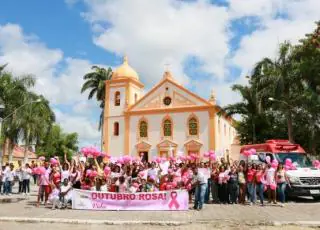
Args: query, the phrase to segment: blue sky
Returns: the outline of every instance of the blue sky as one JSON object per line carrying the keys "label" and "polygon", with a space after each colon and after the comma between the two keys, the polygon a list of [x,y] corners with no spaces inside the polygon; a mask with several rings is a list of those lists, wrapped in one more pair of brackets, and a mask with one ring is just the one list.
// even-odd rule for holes
{"label": "blue sky", "polygon": [[134,67],[148,90],[161,79],[165,63],[170,63],[170,69],[176,79],[188,88],[205,98],[209,97],[211,90],[215,90],[219,104],[225,105],[239,100],[239,96],[230,90],[231,85],[237,83],[246,84],[245,76],[249,74],[255,62],[264,57],[275,57],[278,43],[288,39],[294,43],[314,28],[313,22],[318,19],[320,4],[317,0],[190,0],[160,0],[156,1],[144,0],[61,0],[49,1],[35,0],[31,1],[3,0],[0,9],[0,64],[9,63],[8,68],[16,74],[33,73],[37,78],[36,91],[45,95],[50,101],[56,112],[58,121],[67,132],[77,131],[80,135],[81,145],[99,143],[99,133],[96,128],[100,110],[94,101],[88,102],[85,95],[79,94],[83,76],[93,64],[115,67],[121,63],[123,55],[128,55],[130,64]]}

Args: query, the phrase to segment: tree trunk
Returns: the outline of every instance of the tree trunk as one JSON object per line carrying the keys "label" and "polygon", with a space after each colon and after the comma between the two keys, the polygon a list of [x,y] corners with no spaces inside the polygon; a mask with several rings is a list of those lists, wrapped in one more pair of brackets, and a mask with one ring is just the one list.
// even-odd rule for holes
{"label": "tree trunk", "polygon": [[288,138],[291,143],[294,143],[293,132],[292,116],[292,114],[291,110],[289,110],[287,116],[287,122],[288,134]]}
{"label": "tree trunk", "polygon": [[13,151],[14,147],[13,142],[9,141],[8,146],[8,159],[9,163],[13,162]]}
{"label": "tree trunk", "polygon": [[24,166],[27,162],[28,164],[28,154],[29,140],[29,131],[27,131],[28,133],[26,136],[25,144],[24,155]]}
{"label": "tree trunk", "polygon": [[255,144],[256,142],[256,127],[255,122],[253,116],[252,119],[252,143]]}

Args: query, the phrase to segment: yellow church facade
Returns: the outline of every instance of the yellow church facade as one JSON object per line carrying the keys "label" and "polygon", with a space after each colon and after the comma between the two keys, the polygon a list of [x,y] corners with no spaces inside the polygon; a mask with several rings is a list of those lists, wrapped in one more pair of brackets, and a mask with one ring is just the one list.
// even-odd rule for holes
{"label": "yellow church facade", "polygon": [[125,56],[123,64],[114,71],[111,80],[106,81],[104,124],[103,127],[103,143],[104,151],[114,156],[119,156],[128,154],[134,156],[142,156],[147,160],[155,156],[159,156],[168,157],[172,155],[176,155],[195,153],[200,154],[206,151],[212,150],[224,152],[229,150],[236,136],[236,132],[232,124],[232,119],[223,115],[219,116],[217,113],[222,109],[216,103],[215,94],[206,100],[188,90],[177,82],[169,71],[165,72],[161,81],[157,84],[147,93],[143,94],[144,85],[139,79],[137,72],[129,65]]}

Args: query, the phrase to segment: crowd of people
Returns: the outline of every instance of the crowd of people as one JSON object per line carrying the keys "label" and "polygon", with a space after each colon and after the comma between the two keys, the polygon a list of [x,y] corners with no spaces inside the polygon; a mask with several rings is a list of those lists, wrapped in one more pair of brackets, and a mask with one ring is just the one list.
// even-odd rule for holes
{"label": "crowd of people", "polygon": [[59,208],[66,207],[72,198],[72,189],[126,193],[149,192],[184,189],[188,190],[190,203],[194,197],[194,209],[202,210],[204,203],[255,205],[259,199],[261,206],[265,205],[265,193],[269,202],[277,203],[277,199],[284,205],[286,185],[290,186],[283,164],[274,167],[270,164],[262,164],[248,163],[244,161],[237,161],[231,162],[222,158],[218,161],[210,161],[197,163],[188,161],[184,162],[171,160],[163,162],[142,162],[138,160],[131,160],[127,162],[118,162],[98,163],[96,158],[86,162],[75,158],[70,163],[65,156],[62,164],[57,157],[54,162],[43,159],[38,163],[27,164],[23,166],[19,162],[19,167],[15,169],[13,165],[7,163],[0,171],[0,193],[8,195],[12,194],[12,186],[16,177],[19,184],[19,192],[27,195],[30,191],[30,181],[31,177],[39,186],[37,205],[52,203],[52,208]]}

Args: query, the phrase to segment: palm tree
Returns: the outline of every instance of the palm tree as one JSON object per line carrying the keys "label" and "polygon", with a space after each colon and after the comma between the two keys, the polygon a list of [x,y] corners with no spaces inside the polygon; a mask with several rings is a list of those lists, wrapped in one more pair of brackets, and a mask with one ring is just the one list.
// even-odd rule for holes
{"label": "palm tree", "polygon": [[17,142],[19,133],[18,128],[15,122],[16,117],[14,114],[18,108],[24,105],[25,99],[27,94],[30,87],[34,86],[35,82],[34,78],[29,75],[18,77],[14,77],[11,73],[3,71],[5,66],[1,66],[0,79],[0,101],[3,107],[3,108],[0,112],[0,117],[6,118],[2,123],[3,127],[2,127],[0,135],[2,140],[3,154],[5,153],[6,149],[6,144],[8,144],[9,156],[9,161],[13,160],[12,159],[12,151],[14,146]]}
{"label": "palm tree", "polygon": [[105,83],[107,80],[111,80],[112,74],[112,70],[110,67],[106,70],[105,68],[94,66],[92,68],[93,72],[88,73],[84,75],[83,79],[86,80],[82,87],[81,92],[82,93],[88,90],[90,91],[88,97],[89,100],[96,96],[96,100],[100,102],[100,107],[102,110],[99,121],[99,130],[101,130],[101,148],[102,150],[102,145],[103,129],[101,129],[103,125],[104,118],[105,92]]}
{"label": "palm tree", "polygon": [[25,102],[26,106],[25,106],[18,111],[15,121],[18,128],[19,126],[20,135],[23,139],[25,143],[24,162],[28,162],[28,156],[27,152],[29,147],[36,142],[39,141],[42,136],[50,130],[55,120],[55,116],[49,105],[49,103],[43,96],[39,96],[33,93],[29,93],[28,97],[27,97]]}
{"label": "palm tree", "polygon": [[288,42],[284,42],[286,43],[281,44],[279,50],[279,55],[274,61],[269,58],[265,58],[256,64],[253,75],[255,76],[257,82],[257,86],[260,91],[262,97],[267,94],[276,99],[277,102],[280,102],[279,107],[286,115],[287,122],[288,136],[290,142],[294,143],[293,130],[293,124],[292,118],[293,106],[297,96],[296,92],[301,86],[298,85],[299,80],[295,70],[296,70],[296,63],[294,60],[293,53],[294,47]]}
{"label": "palm tree", "polygon": [[[256,143],[257,139],[257,137],[256,133],[257,129],[256,125],[261,113],[262,109],[259,97],[255,88],[255,87],[244,86],[236,84],[232,86],[232,90],[240,93],[243,99],[242,102],[240,102],[233,104],[225,106],[222,111],[225,111],[228,116],[234,115],[236,114],[241,115],[245,118],[250,121],[251,125],[251,127],[252,143]],[[222,113],[220,111],[219,115]]]}

